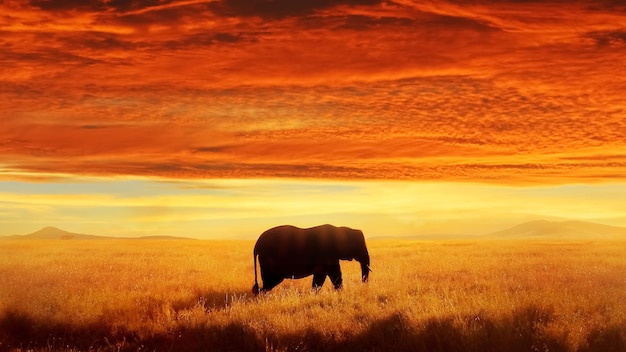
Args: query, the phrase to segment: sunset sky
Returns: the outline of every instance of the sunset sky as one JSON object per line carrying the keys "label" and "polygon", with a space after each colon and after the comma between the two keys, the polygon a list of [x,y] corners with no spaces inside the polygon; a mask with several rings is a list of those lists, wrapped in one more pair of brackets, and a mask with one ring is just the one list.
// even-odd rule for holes
{"label": "sunset sky", "polygon": [[626,4],[617,0],[584,1],[472,0],[423,1],[401,0],[145,0],[8,0],[0,3],[0,235],[25,234],[52,225],[73,232],[119,236],[174,235],[204,238],[254,238],[271,226],[287,223],[305,227],[326,223],[361,228],[367,236],[486,233],[532,219],[579,219],[626,227]]}

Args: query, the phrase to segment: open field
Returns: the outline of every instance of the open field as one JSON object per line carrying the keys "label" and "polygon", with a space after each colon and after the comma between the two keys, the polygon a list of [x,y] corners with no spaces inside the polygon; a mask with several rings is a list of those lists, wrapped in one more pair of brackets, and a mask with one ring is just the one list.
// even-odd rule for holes
{"label": "open field", "polygon": [[135,351],[258,350],[281,351],[339,350],[486,351],[626,351],[626,241],[573,242],[540,240],[478,241],[426,241],[372,240],[368,242],[373,270],[368,285],[360,284],[358,263],[342,262],[345,289],[336,293],[328,284],[317,294],[310,292],[311,279],[288,280],[269,294],[254,298],[249,291],[254,282],[252,248],[254,241],[115,240],[67,241],[8,240],[0,240],[0,350],[69,351],[85,350],[106,351]]}

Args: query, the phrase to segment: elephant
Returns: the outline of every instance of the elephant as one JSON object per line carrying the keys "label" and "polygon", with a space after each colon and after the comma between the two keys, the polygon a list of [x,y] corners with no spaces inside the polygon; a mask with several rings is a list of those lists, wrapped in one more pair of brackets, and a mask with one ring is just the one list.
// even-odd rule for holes
{"label": "elephant", "polygon": [[[312,286],[314,290],[320,290],[328,275],[335,289],[341,289],[343,283],[339,260],[355,260],[360,263],[363,283],[368,281],[370,269],[370,259],[362,230],[345,227],[336,227],[332,225],[327,224],[304,229],[289,225],[284,225],[272,228],[262,233],[256,242],[253,253],[254,257],[255,283],[251,291],[255,294],[269,291],[287,278],[298,279],[313,275]],[[259,290],[257,274],[257,255],[259,262],[263,287]]]}

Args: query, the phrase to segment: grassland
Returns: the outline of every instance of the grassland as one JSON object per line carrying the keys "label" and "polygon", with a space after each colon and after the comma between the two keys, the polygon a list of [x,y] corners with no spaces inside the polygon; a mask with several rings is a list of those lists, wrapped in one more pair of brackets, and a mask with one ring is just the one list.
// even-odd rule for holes
{"label": "grassland", "polygon": [[374,271],[367,286],[359,282],[359,265],[353,262],[342,262],[344,289],[337,293],[327,285],[317,294],[310,292],[310,279],[288,280],[269,294],[255,297],[249,293],[253,282],[252,241],[93,240],[77,241],[0,240],[0,350],[17,351],[240,351],[244,350],[291,351],[379,351],[396,350],[431,351],[626,351],[626,241],[575,242],[559,241],[421,241],[373,240],[368,242]]}

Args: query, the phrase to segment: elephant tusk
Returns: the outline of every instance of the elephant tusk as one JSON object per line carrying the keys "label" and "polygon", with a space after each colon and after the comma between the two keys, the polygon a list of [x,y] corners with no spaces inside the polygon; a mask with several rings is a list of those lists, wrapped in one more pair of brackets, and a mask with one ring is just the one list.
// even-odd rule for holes
{"label": "elephant tusk", "polygon": [[369,271],[369,272],[373,272],[373,271],[368,264],[367,267]]}

